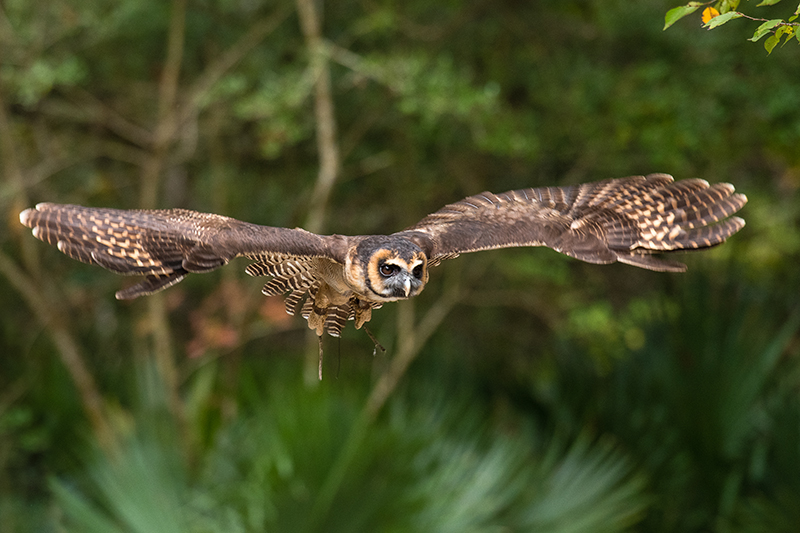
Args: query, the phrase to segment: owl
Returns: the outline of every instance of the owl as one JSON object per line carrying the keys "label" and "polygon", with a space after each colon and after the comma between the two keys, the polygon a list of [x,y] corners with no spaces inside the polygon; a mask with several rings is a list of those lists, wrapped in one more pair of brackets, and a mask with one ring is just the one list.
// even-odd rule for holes
{"label": "owl", "polygon": [[359,328],[371,319],[372,311],[386,303],[411,298],[424,290],[432,268],[463,253],[511,247],[545,246],[582,261],[601,264],[620,262],[655,271],[678,272],[686,270],[685,264],[661,258],[658,254],[709,248],[721,243],[745,226],[743,219],[733,216],[748,200],[728,183],[710,185],[701,179],[674,180],[667,174],[651,174],[569,186],[519,189],[499,194],[484,192],[448,205],[402,231],[388,235],[319,235],[300,229],[261,226],[223,216],[180,209],[152,210],[125,210],[42,203],[19,214],[21,223],[33,230],[34,237],[54,245],[69,257],[122,274],[144,276],[143,280],[116,293],[117,299],[131,299],[156,292],[178,283],[189,274],[209,272],[242,255],[252,262],[245,268],[248,275],[271,277],[261,290],[266,296],[285,295],[285,310],[291,315],[299,311],[313,332],[338,337],[349,319]]}

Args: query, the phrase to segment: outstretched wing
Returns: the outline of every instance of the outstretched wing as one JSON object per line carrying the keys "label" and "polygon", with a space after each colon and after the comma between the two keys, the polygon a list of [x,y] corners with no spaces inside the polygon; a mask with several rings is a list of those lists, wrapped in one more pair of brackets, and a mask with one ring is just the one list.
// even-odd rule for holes
{"label": "outstretched wing", "polygon": [[564,187],[527,188],[496,195],[486,192],[446,206],[399,234],[415,241],[425,250],[433,264],[465,252],[520,246],[547,246],[567,255],[592,263],[611,263],[617,261],[657,271],[684,271],[686,265],[653,257],[656,253],[707,248],[720,244],[746,224],[741,218],[731,216],[748,201],[743,194],[734,194],[734,186],[725,183],[710,185],[704,180],[692,179],[675,182],[670,175],[651,174]]}
{"label": "outstretched wing", "polygon": [[73,258],[86,263],[96,264],[121,274],[146,276],[143,281],[117,293],[117,299],[130,299],[158,291],[179,282],[189,273],[208,272],[226,264],[234,257],[244,255],[256,261],[247,271],[253,275],[266,274],[291,279],[290,274],[306,269],[308,263],[316,258],[325,258],[338,263],[344,262],[347,247],[346,238],[320,236],[303,230],[261,226],[218,215],[202,213],[181,209],[157,210],[125,210],[42,203],[21,213],[20,222],[33,229],[33,235],[41,240],[57,246],[60,251]]}

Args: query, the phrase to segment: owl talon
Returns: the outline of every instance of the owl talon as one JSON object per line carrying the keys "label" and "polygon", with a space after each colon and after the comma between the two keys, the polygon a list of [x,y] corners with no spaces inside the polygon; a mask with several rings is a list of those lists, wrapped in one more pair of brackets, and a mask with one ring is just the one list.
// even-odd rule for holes
{"label": "owl talon", "polygon": [[321,333],[318,337],[319,352],[318,369],[318,378],[320,382],[322,380],[323,358],[323,345],[322,336]]}
{"label": "owl talon", "polygon": [[373,357],[375,357],[379,348],[383,354],[386,350],[379,342],[369,329],[369,328],[365,327],[363,328],[374,344]]}

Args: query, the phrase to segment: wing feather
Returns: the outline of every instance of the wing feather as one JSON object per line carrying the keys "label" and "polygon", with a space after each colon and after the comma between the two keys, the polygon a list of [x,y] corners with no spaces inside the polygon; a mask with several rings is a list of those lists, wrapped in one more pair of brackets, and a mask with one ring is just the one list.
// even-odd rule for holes
{"label": "wing feather", "polygon": [[720,244],[744,226],[742,218],[730,217],[748,201],[744,195],[735,193],[732,185],[726,183],[710,185],[704,180],[692,179],[676,182],[667,174],[652,174],[563,187],[528,188],[497,194],[485,192],[446,206],[413,226],[397,234],[414,240],[425,250],[433,264],[461,253],[508,247],[547,246],[567,255],[592,263],[609,263],[618,261],[653,270],[684,271],[686,265],[653,257],[654,253],[707,248]]}
{"label": "wing feather", "polygon": [[202,213],[181,209],[157,210],[123,210],[43,203],[20,213],[20,222],[33,229],[34,236],[58,247],[60,251],[79,261],[98,265],[121,274],[146,276],[142,283],[116,293],[118,299],[129,299],[161,290],[180,281],[189,273],[208,272],[226,264],[236,256],[248,256],[269,267],[251,267],[264,269],[260,274],[279,275],[283,268],[293,276],[303,270],[302,265],[310,259],[321,257],[337,262],[344,262],[347,246],[346,238],[337,236],[320,236],[303,230],[261,226],[218,215]]}

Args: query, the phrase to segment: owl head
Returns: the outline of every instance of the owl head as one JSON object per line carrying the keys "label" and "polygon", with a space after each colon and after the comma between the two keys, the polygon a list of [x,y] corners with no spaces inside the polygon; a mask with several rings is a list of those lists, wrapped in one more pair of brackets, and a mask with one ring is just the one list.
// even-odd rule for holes
{"label": "owl head", "polygon": [[427,257],[421,248],[406,238],[390,236],[370,236],[361,241],[348,257],[345,270],[348,280],[353,286],[360,287],[370,298],[381,301],[392,301],[410,298],[420,293],[428,279]]}

